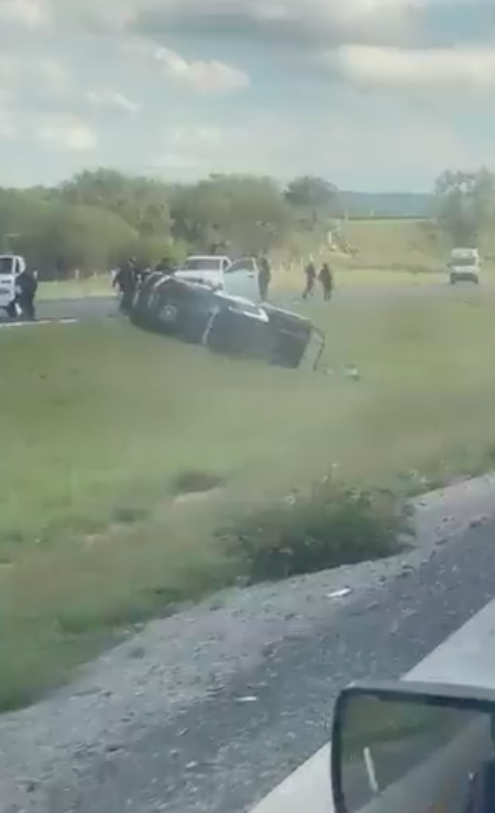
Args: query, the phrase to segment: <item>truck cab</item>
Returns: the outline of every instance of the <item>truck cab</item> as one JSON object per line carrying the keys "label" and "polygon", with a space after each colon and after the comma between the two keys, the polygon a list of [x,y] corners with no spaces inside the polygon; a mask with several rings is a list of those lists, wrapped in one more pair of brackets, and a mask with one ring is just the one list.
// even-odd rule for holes
{"label": "truck cab", "polygon": [[226,256],[204,255],[195,255],[187,258],[184,264],[174,273],[176,278],[209,286],[228,295],[238,297],[254,302],[259,301],[258,267],[255,259],[250,257],[240,259],[233,262]]}
{"label": "truck cab", "polygon": [[479,284],[480,280],[481,260],[478,248],[459,247],[452,249],[448,265],[449,273],[449,282],[453,285],[459,282],[471,282],[475,284]]}

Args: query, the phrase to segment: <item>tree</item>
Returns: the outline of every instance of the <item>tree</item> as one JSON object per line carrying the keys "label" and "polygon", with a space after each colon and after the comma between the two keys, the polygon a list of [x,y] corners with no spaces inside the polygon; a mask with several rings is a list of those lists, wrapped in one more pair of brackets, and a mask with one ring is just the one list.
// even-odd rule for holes
{"label": "tree", "polygon": [[233,254],[255,254],[268,250],[282,240],[292,224],[292,215],[283,199],[277,186],[271,179],[237,175],[216,175],[191,187],[177,187],[172,194],[171,203],[174,236],[190,243],[198,250],[205,250],[205,246],[217,243],[227,246]]}
{"label": "tree", "polygon": [[434,194],[436,199],[438,219],[442,227],[449,235],[453,243],[464,245],[476,244],[481,232],[492,224],[495,213],[495,177],[491,171],[486,168],[482,168],[476,172],[469,172],[447,170],[440,175],[435,184]]}
{"label": "tree", "polygon": [[295,179],[289,183],[285,191],[285,198],[289,205],[303,212],[311,213],[314,221],[334,215],[337,208],[339,208],[339,192],[336,186],[329,182],[317,177],[309,176],[302,176]]}
{"label": "tree", "polygon": [[107,209],[120,217],[143,236],[151,236],[168,237],[171,231],[171,217],[167,186],[157,181],[140,177],[132,178],[113,170],[101,168],[95,171],[85,171],[60,186],[60,192],[63,198],[71,203],[87,205]]}
{"label": "tree", "polygon": [[319,178],[297,178],[284,192],[272,178],[247,175],[213,175],[194,184],[169,184],[143,177],[132,177],[111,169],[101,168],[95,171],[84,171],[59,186],[20,190],[0,188],[0,237],[3,250],[23,253],[44,279],[68,275],[75,269],[89,273],[106,270],[133,253],[145,263],[153,264],[164,255],[179,260],[191,252],[207,252],[213,243],[234,256],[267,252],[281,248],[283,252],[308,243],[307,230],[312,244],[321,237],[318,217],[324,219],[336,200],[336,188]]}
{"label": "tree", "polygon": [[18,247],[29,263],[38,269],[42,279],[62,278],[77,269],[84,273],[94,273],[99,270],[112,268],[128,255],[134,253],[138,239],[137,232],[119,217],[111,212],[95,207],[79,205],[68,206],[61,201],[44,204],[43,209],[38,211],[37,221],[21,236]]}

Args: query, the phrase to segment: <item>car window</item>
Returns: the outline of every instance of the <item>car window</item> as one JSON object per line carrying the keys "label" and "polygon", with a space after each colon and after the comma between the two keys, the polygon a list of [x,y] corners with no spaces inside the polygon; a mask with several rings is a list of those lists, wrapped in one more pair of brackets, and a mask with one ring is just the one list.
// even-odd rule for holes
{"label": "car window", "polygon": [[222,268],[222,261],[218,258],[192,258],[186,261],[183,266],[184,270],[204,270],[202,271],[218,270]]}
{"label": "car window", "polygon": [[251,272],[255,270],[255,264],[253,258],[243,258],[234,262],[226,269],[225,273],[230,274],[238,272],[244,272],[246,271]]}
{"label": "car window", "polygon": [[13,274],[15,269],[15,264],[12,257],[0,257],[0,274]]}

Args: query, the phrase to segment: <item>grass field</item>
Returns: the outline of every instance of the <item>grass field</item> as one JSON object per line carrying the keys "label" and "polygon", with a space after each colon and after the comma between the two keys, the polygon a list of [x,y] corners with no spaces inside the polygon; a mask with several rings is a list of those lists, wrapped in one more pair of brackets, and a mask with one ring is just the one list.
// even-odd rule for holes
{"label": "grass field", "polygon": [[[447,262],[450,249],[449,243],[433,224],[425,220],[395,219],[356,220],[341,223],[341,238],[353,252],[347,253],[327,247],[317,248],[307,245],[299,259],[290,261],[286,259],[276,267],[276,285],[282,288],[300,288],[305,264],[311,252],[316,262],[329,261],[336,274],[339,287],[360,286],[425,285],[445,282]],[[495,278],[495,240],[490,232],[480,238],[479,246],[483,260],[482,274],[488,278]]]}
{"label": "grass field", "polygon": [[[457,300],[363,301],[344,307],[315,307],[314,314],[329,335],[324,374],[297,373],[217,358],[116,323],[86,326],[47,326],[33,330],[4,332],[0,372],[9,384],[2,396],[3,437],[0,464],[0,707],[26,703],[36,692],[65,677],[75,663],[99,649],[114,628],[125,628],[182,600],[229,583],[244,572],[230,528],[243,526],[245,512],[263,517],[270,535],[285,508],[282,497],[330,474],[357,488],[384,487],[403,494],[415,486],[418,472],[436,482],[455,472],[472,473],[492,467],[495,454],[495,380],[491,373],[495,339],[494,298]],[[336,562],[378,552],[381,541],[359,528],[349,531],[349,517],[334,512],[331,482],[326,493],[327,505],[319,519]],[[223,485],[217,499],[175,502],[177,492],[191,489],[195,479]],[[304,534],[315,520],[307,506],[299,525],[291,523],[291,532]],[[356,364],[362,376],[358,382],[344,376],[345,364]],[[376,509],[384,523],[389,522],[391,505],[385,503]]]}
{"label": "grass field", "polygon": [[61,281],[40,283],[38,291],[38,298],[42,300],[51,299],[65,299],[80,298],[90,296],[107,296],[112,295],[112,288],[110,275],[106,274],[102,274],[80,280],[72,279]]}

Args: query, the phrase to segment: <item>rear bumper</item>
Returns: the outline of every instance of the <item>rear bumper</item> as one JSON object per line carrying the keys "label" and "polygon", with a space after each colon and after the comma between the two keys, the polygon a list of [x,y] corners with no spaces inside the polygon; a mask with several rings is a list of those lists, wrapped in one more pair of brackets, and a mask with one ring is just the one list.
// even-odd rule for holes
{"label": "rear bumper", "polygon": [[450,272],[449,278],[451,283],[462,282],[470,282],[478,284],[480,279],[479,274],[471,272]]}

